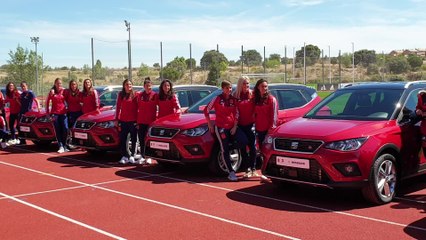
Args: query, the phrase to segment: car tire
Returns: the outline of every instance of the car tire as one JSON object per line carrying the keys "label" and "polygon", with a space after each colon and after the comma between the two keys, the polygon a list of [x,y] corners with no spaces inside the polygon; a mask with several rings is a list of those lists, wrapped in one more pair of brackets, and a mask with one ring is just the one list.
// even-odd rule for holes
{"label": "car tire", "polygon": [[[222,152],[217,144],[213,149],[212,152],[211,158],[208,166],[210,171],[216,175],[220,176],[224,176],[228,174],[228,172],[224,161],[221,156],[222,156]],[[230,154],[232,165],[233,171],[237,172],[242,163],[242,159],[241,155],[240,150],[233,147],[230,147]]]}
{"label": "car tire", "polygon": [[48,147],[51,143],[53,141],[47,140],[32,140],[32,141],[37,147],[44,148]]}
{"label": "car tire", "polygon": [[368,185],[361,190],[365,199],[375,204],[385,204],[391,202],[395,196],[398,180],[397,176],[398,170],[395,157],[390,154],[383,154],[376,159],[371,169],[368,181]]}

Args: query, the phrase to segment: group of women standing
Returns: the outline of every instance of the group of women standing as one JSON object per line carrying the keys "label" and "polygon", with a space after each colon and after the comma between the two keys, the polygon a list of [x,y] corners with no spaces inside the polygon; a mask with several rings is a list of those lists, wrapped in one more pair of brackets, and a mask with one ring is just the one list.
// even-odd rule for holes
{"label": "group of women standing", "polygon": [[[258,140],[259,148],[260,148],[268,132],[276,128],[278,111],[278,105],[275,97],[270,94],[268,90],[268,82],[263,79],[257,81],[253,91],[250,90],[248,77],[241,77],[238,81],[236,89],[232,95],[232,84],[226,80],[221,83],[222,93],[213,99],[204,110],[204,114],[208,123],[209,130],[216,135],[221,149],[222,157],[229,174],[228,179],[232,181],[237,181],[238,179],[232,166],[229,153],[229,141],[233,140],[238,146],[242,155],[243,163],[247,166],[247,170],[243,177],[257,177],[256,166],[256,134]],[[216,115],[215,126],[210,119],[209,112],[214,108]],[[255,133],[251,130],[255,125]]]}
{"label": "group of women standing", "polygon": [[[27,82],[24,81],[20,84],[22,92],[18,90],[14,83],[10,82],[6,85],[6,97],[0,91],[0,109],[1,113],[0,120],[2,127],[0,134],[2,139],[1,145],[3,149],[4,148],[10,145],[21,144],[25,144],[25,140],[20,141],[17,136],[17,132],[15,126],[19,126],[19,122],[22,115],[31,110],[33,103],[39,108],[39,104],[37,99],[34,93],[30,90],[29,90]],[[9,135],[5,133],[6,123],[6,115],[4,109],[5,103],[9,103],[9,107],[10,113],[8,121],[9,128],[11,134],[9,140]]]}
{"label": "group of women standing", "polygon": [[[137,135],[139,139],[142,155],[144,151],[144,142],[148,127],[156,118],[180,112],[180,105],[178,99],[173,90],[173,85],[171,81],[166,79],[161,82],[159,89],[159,93],[152,91],[152,81],[147,77],[144,81],[144,91],[136,92],[133,89],[133,82],[127,79],[123,81],[122,91],[118,94],[116,109],[116,115],[115,117],[120,128],[120,151],[122,156],[119,162],[123,164],[130,163],[136,163],[135,157],[136,149]],[[139,164],[150,163],[151,159],[145,159],[143,155],[139,161]],[[128,135],[130,135],[131,144],[129,153],[127,146],[128,140]],[[158,115],[157,112],[157,106],[158,108]]]}
{"label": "group of women standing", "polygon": [[67,140],[69,132],[69,127],[73,127],[78,117],[85,113],[99,110],[99,97],[97,92],[94,88],[90,79],[85,79],[83,83],[83,91],[79,90],[77,82],[74,80],[70,80],[68,89],[62,88],[62,80],[59,78],[55,78],[54,84],[49,93],[46,100],[46,112],[53,122],[56,136],[59,148],[58,153],[69,151],[67,144]]}

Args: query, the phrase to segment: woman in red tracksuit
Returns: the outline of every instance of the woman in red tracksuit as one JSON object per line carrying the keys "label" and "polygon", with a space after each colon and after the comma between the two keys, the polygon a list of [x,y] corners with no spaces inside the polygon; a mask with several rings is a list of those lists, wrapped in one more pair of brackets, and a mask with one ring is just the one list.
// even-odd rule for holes
{"label": "woman in red tracksuit", "polygon": [[[231,95],[232,89],[232,84],[225,80],[221,83],[222,93],[214,98],[204,109],[204,114],[207,121],[210,132],[214,132],[218,140],[221,150],[222,158],[225,162],[228,173],[228,179],[232,181],[237,181],[238,179],[235,173],[237,169],[233,169],[229,153],[229,144],[232,138],[237,143],[239,148],[247,145],[247,140],[243,132],[237,127],[239,118],[238,109],[238,99]],[[215,111],[216,117],[214,127],[209,115],[213,108]]]}
{"label": "woman in red tracksuit", "polygon": [[171,81],[167,79],[166,79],[161,82],[159,89],[158,114],[158,118],[160,118],[164,116],[176,113],[180,113],[180,106],[179,101],[176,95],[173,90],[173,86]]}
{"label": "woman in red tracksuit", "polygon": [[17,139],[15,125],[18,124],[19,118],[19,114],[21,109],[20,94],[14,83],[10,82],[6,85],[6,94],[5,103],[9,102],[9,104],[10,114],[8,124],[9,122],[9,127],[11,135],[11,138],[8,143],[11,145],[15,144],[19,144],[19,140]]}
{"label": "woman in red tracksuit", "polygon": [[92,82],[90,79],[85,79],[83,83],[83,90],[81,99],[82,105],[82,112],[83,114],[97,110],[99,110],[100,104],[98,93],[93,87]]}
{"label": "woman in red tracksuit", "polygon": [[418,99],[416,107],[416,114],[421,117],[421,128],[420,128],[422,136],[422,146],[425,147],[426,147],[426,90],[420,90],[417,96],[418,96]]}
{"label": "woman in red tracksuit", "polygon": [[[254,119],[254,103],[252,91],[250,89],[250,80],[247,76],[243,76],[238,79],[236,89],[232,95],[238,99],[238,108],[239,114],[238,127],[245,135],[248,141],[247,146],[243,146],[240,151],[242,156],[242,158],[246,165],[247,169],[243,177],[257,177],[258,175],[256,171],[256,156],[255,135],[253,131]],[[247,154],[247,148],[248,146],[249,154]]]}
{"label": "woman in red tracksuit", "polygon": [[69,82],[69,88],[65,90],[64,91],[64,96],[68,106],[67,110],[68,124],[69,128],[73,128],[76,121],[78,117],[82,116],[82,107],[81,102],[82,94],[79,89],[77,83],[74,79]]}
{"label": "woman in red tracksuit", "polygon": [[[118,94],[117,101],[115,119],[119,122],[120,130],[120,150],[122,157],[119,162],[125,164],[129,162],[133,164],[136,162],[134,157],[136,148],[137,136],[137,131],[136,126],[138,105],[137,104],[137,95],[132,88],[133,84],[131,80],[127,79],[123,81],[123,86],[121,92]],[[131,144],[130,155],[127,148],[127,137],[130,132]]]}
{"label": "woman in red tracksuit", "polygon": [[[65,99],[64,92],[64,88],[62,88],[62,80],[59,78],[55,78],[54,85],[48,95],[46,101],[46,113],[51,116],[53,120],[55,131],[56,136],[59,148],[58,153],[62,153],[68,151],[66,144],[66,142],[68,131],[68,124],[66,112],[67,112]],[[51,101],[51,109],[48,108]]]}
{"label": "woman in red tracksuit", "polygon": [[275,97],[270,94],[268,90],[268,83],[265,79],[261,79],[257,81],[254,89],[255,119],[255,128],[258,139],[259,146],[262,145],[267,133],[272,130],[276,128],[277,124],[278,110],[278,105]]}
{"label": "woman in red tracksuit", "polygon": [[144,157],[145,141],[145,137],[147,133],[149,125],[156,120],[158,100],[158,94],[152,90],[152,83],[149,77],[146,77],[144,83],[144,91],[140,92],[137,97],[138,115],[137,113],[138,134],[140,146],[142,157],[139,162],[141,164],[147,163],[150,164],[152,159],[145,159]]}

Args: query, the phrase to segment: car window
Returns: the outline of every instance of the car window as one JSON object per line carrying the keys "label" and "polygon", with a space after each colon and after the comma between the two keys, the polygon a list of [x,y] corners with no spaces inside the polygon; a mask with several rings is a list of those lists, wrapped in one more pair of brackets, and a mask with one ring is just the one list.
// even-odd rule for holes
{"label": "car window", "polygon": [[418,99],[417,95],[420,90],[421,89],[416,89],[412,91],[411,91],[407,98],[407,99],[403,108],[405,113],[405,111],[411,112],[415,112]]}
{"label": "car window", "polygon": [[183,107],[188,107],[190,104],[188,96],[188,92],[184,90],[185,91],[180,91],[178,90],[176,94],[178,98],[180,106]]}
{"label": "car window", "polygon": [[98,98],[100,98],[100,102],[102,106],[115,106],[118,94],[118,91],[106,91]]}
{"label": "car window", "polygon": [[[222,93],[222,89],[218,89],[199,101],[188,109],[187,113],[202,113],[204,109],[204,107],[212,101],[214,97],[215,97],[221,94]],[[213,110],[209,113],[214,113],[214,110]]]}
{"label": "car window", "polygon": [[271,90],[271,94],[274,95],[278,102],[279,108],[280,110],[298,107],[300,107],[306,104],[308,102],[307,101],[300,91],[295,90],[281,89]]}
{"label": "car window", "polygon": [[353,89],[349,90],[343,90],[335,92],[310,111],[305,117],[322,118],[348,119],[365,120],[382,120],[389,119],[392,115],[402,94],[403,90],[399,89]]}
{"label": "car window", "polygon": [[195,103],[202,99],[210,94],[210,91],[191,91],[192,101],[194,103]]}

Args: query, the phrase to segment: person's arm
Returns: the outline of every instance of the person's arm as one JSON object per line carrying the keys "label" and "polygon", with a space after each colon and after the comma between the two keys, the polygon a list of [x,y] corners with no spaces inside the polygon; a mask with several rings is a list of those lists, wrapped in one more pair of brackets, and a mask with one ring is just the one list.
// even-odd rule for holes
{"label": "person's arm", "polygon": [[100,106],[100,101],[99,96],[97,90],[94,89],[93,92],[95,100],[96,111],[97,110],[99,110]]}
{"label": "person's arm", "polygon": [[275,129],[277,127],[278,115],[278,103],[275,97],[272,97],[272,115],[273,113],[272,120],[272,124],[271,129]]}
{"label": "person's arm", "polygon": [[208,124],[209,131],[212,132],[214,131],[212,121],[211,123],[210,116],[209,117],[210,113],[210,112],[213,108],[215,104],[217,97],[217,95],[204,109],[203,111],[205,116],[205,118]]}
{"label": "person's arm", "polygon": [[50,115],[49,114],[50,112],[49,108],[49,106],[51,99],[51,95],[52,97],[51,93],[49,93],[46,99],[46,105],[45,110],[46,108],[46,114]]}
{"label": "person's arm", "polygon": [[181,113],[181,108],[178,97],[177,97],[175,93],[173,96],[173,103],[174,113]]}
{"label": "person's arm", "polygon": [[121,97],[121,93],[119,93],[117,97],[116,104],[115,120],[117,121],[119,120],[119,116],[121,109],[122,100]]}
{"label": "person's arm", "polygon": [[236,109],[235,120],[234,125],[231,130],[230,132],[232,136],[233,135],[234,135],[236,131],[238,126],[239,116],[238,101],[236,105]]}

